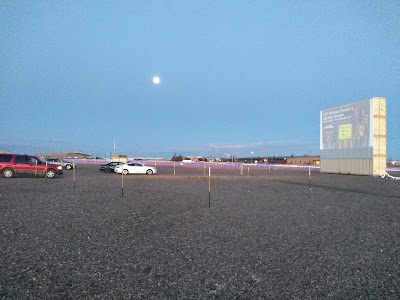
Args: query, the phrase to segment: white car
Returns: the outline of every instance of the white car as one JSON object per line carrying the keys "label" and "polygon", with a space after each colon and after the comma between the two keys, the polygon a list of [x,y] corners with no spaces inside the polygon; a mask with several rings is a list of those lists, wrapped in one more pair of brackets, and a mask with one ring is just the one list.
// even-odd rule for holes
{"label": "white car", "polygon": [[143,165],[143,164],[135,162],[131,162],[115,166],[114,172],[117,173],[123,173],[124,175],[131,174],[145,174],[150,175],[155,174],[157,173],[157,169],[155,167]]}

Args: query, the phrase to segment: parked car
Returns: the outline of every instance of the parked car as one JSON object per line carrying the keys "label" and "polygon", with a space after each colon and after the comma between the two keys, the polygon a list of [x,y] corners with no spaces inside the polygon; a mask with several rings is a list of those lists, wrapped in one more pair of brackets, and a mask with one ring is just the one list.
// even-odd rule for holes
{"label": "parked car", "polygon": [[45,176],[49,178],[53,178],[57,175],[63,174],[62,166],[47,163],[34,156],[27,155],[11,154],[0,154],[0,172],[4,177],[9,178],[22,174]]}
{"label": "parked car", "polygon": [[114,170],[117,173],[123,173],[124,175],[131,174],[145,174],[150,175],[158,173],[156,168],[151,166],[147,166],[143,164],[135,162],[128,162],[130,163],[120,164],[122,165],[117,165]]}
{"label": "parked car", "polygon": [[99,170],[102,171],[107,172],[105,173],[110,173],[114,172],[115,167],[118,165],[123,164],[123,162],[111,162],[109,163],[100,165],[100,166]]}
{"label": "parked car", "polygon": [[69,162],[65,160],[57,158],[47,158],[46,160],[47,162],[52,164],[59,165],[68,170],[75,168],[75,164],[73,162]]}

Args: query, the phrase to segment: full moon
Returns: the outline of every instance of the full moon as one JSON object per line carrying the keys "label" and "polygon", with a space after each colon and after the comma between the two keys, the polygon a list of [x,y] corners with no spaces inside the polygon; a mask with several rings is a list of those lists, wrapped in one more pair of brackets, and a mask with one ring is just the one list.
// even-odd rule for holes
{"label": "full moon", "polygon": [[157,76],[155,76],[155,78],[154,76],[152,80],[154,84],[159,84],[160,82],[160,78]]}

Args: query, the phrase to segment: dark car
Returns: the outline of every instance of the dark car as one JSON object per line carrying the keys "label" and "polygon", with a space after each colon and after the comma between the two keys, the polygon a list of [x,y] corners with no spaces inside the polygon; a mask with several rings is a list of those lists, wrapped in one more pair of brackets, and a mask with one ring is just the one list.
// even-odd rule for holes
{"label": "dark car", "polygon": [[122,162],[109,162],[111,163],[103,164],[101,165],[99,169],[101,171],[103,171],[107,173],[111,173],[114,172],[115,166],[122,164],[124,163]]}
{"label": "dark car", "polygon": [[0,154],[0,171],[3,176],[7,178],[10,178],[21,174],[25,174],[37,176],[45,176],[49,178],[53,178],[57,175],[63,174],[62,167],[57,165],[44,162],[35,156],[14,154]]}

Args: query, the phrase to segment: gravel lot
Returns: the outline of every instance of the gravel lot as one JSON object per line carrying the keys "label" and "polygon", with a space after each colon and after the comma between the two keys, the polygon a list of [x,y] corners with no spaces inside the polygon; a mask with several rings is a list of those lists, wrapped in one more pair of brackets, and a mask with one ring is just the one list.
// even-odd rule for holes
{"label": "gravel lot", "polygon": [[96,165],[78,165],[74,189],[73,171],[65,170],[64,175],[52,180],[41,178],[0,178],[0,299],[400,299],[400,181],[370,177],[326,174],[313,171],[309,183],[308,170],[246,169],[241,176],[238,168],[211,166],[211,192],[209,192],[208,168],[176,165],[175,174],[172,166],[157,166],[159,173],[153,176],[139,175],[124,176],[124,186],[122,198],[122,175],[101,173]]}

